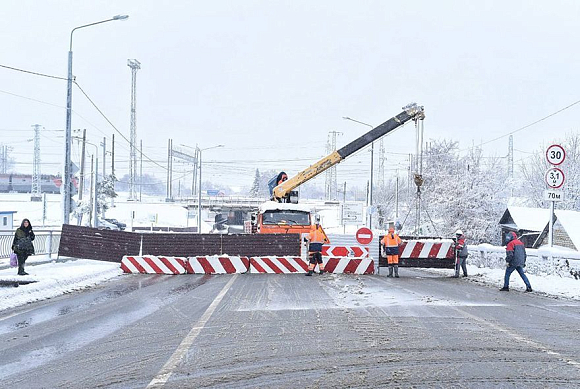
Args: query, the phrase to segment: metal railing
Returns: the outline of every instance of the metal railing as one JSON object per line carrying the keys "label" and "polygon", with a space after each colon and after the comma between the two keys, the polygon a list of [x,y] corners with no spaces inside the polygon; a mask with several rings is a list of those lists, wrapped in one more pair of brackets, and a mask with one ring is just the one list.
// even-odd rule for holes
{"label": "metal railing", "polygon": [[[57,254],[59,247],[61,235],[61,231],[41,231],[35,231],[35,239],[33,243],[35,250],[35,255],[39,255],[46,254],[50,259],[52,254]],[[12,248],[11,248],[14,237],[14,232],[0,232],[0,258],[8,258],[12,252]]]}

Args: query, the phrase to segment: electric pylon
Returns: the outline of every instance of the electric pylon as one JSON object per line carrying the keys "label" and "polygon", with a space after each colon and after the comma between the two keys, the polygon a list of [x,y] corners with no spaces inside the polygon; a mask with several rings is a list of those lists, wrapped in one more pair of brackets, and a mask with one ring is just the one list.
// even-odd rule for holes
{"label": "electric pylon", "polygon": [[135,59],[128,59],[128,65],[131,69],[132,76],[131,91],[131,108],[130,131],[130,153],[129,168],[130,172],[129,189],[129,200],[137,201],[137,192],[135,186],[137,172],[136,129],[136,75],[141,66],[140,62]]}

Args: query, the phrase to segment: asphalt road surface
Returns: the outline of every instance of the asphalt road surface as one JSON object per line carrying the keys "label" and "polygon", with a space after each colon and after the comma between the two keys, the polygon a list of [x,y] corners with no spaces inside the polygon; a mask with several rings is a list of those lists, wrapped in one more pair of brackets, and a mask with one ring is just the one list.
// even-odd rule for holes
{"label": "asphalt road surface", "polygon": [[508,293],[464,279],[453,279],[418,270],[402,269],[400,279],[377,276],[336,275],[223,275],[217,276],[183,275],[179,276],[125,275],[91,289],[32,304],[0,313],[0,388],[6,388],[277,388],[380,388],[580,388],[580,302],[512,291]]}

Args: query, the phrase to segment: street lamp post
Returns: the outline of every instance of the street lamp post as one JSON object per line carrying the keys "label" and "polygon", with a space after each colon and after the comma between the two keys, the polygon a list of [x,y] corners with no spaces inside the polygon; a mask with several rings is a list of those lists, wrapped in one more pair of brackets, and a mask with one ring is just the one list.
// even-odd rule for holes
{"label": "street lamp post", "polygon": [[[371,149],[370,172],[370,177],[369,200],[369,213],[369,228],[372,229],[372,212],[371,214],[373,203],[373,188],[374,166],[374,140],[371,144]],[[343,117],[343,119],[355,122],[369,127],[372,129],[375,127],[371,125],[348,117]]]}
{"label": "street lamp post", "polygon": [[71,123],[72,101],[72,85],[73,81],[72,72],[72,42],[73,34],[75,30],[115,20],[124,20],[128,19],[128,15],[117,15],[109,19],[76,27],[70,31],[70,42],[68,56],[67,98],[66,121],[65,139],[64,162],[62,178],[62,200],[63,224],[68,224],[70,219],[71,205],[70,197],[71,191]]}
{"label": "street lamp post", "polygon": [[[92,191],[92,195],[94,200],[91,205],[92,209],[93,219],[92,221],[93,227],[97,228],[99,224],[98,222],[97,207],[97,197],[98,189],[97,191],[98,177],[98,147],[96,144],[86,141],[86,139],[83,135],[83,138],[73,137],[74,139],[81,140],[86,144],[90,145],[95,147],[95,152],[91,158],[95,158],[96,163],[94,171],[94,180],[92,177],[91,180],[94,184],[91,188],[93,192]],[[93,173],[93,166],[91,163],[91,176]],[[83,163],[85,161],[80,161]]]}

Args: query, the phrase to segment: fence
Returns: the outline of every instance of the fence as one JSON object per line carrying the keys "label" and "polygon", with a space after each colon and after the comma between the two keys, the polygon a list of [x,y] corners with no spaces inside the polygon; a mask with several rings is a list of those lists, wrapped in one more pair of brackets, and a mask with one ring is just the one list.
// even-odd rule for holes
{"label": "fence", "polygon": [[152,255],[175,256],[218,255],[230,255],[247,257],[273,255],[278,256],[300,256],[300,234],[234,234],[230,235],[218,234],[166,233],[139,233],[97,229],[70,225],[63,225],[62,237],[58,252],[59,256],[93,259],[118,262],[126,255]]}
{"label": "fence", "polygon": [[[526,249],[527,258],[526,261],[526,272],[537,275],[557,275],[561,277],[572,277],[580,281],[580,252],[564,250],[553,248],[543,247],[539,249]],[[477,267],[494,268],[505,268],[505,259],[506,255],[505,248],[486,244],[468,246],[469,252],[468,263]]]}
{"label": "fence", "polygon": [[[35,250],[35,254],[38,255],[46,254],[50,258],[52,254],[57,254],[59,249],[61,235],[60,231],[35,231],[35,239],[33,243]],[[8,258],[12,250],[11,246],[14,238],[14,232],[9,232],[5,233],[0,233],[0,258]]]}

